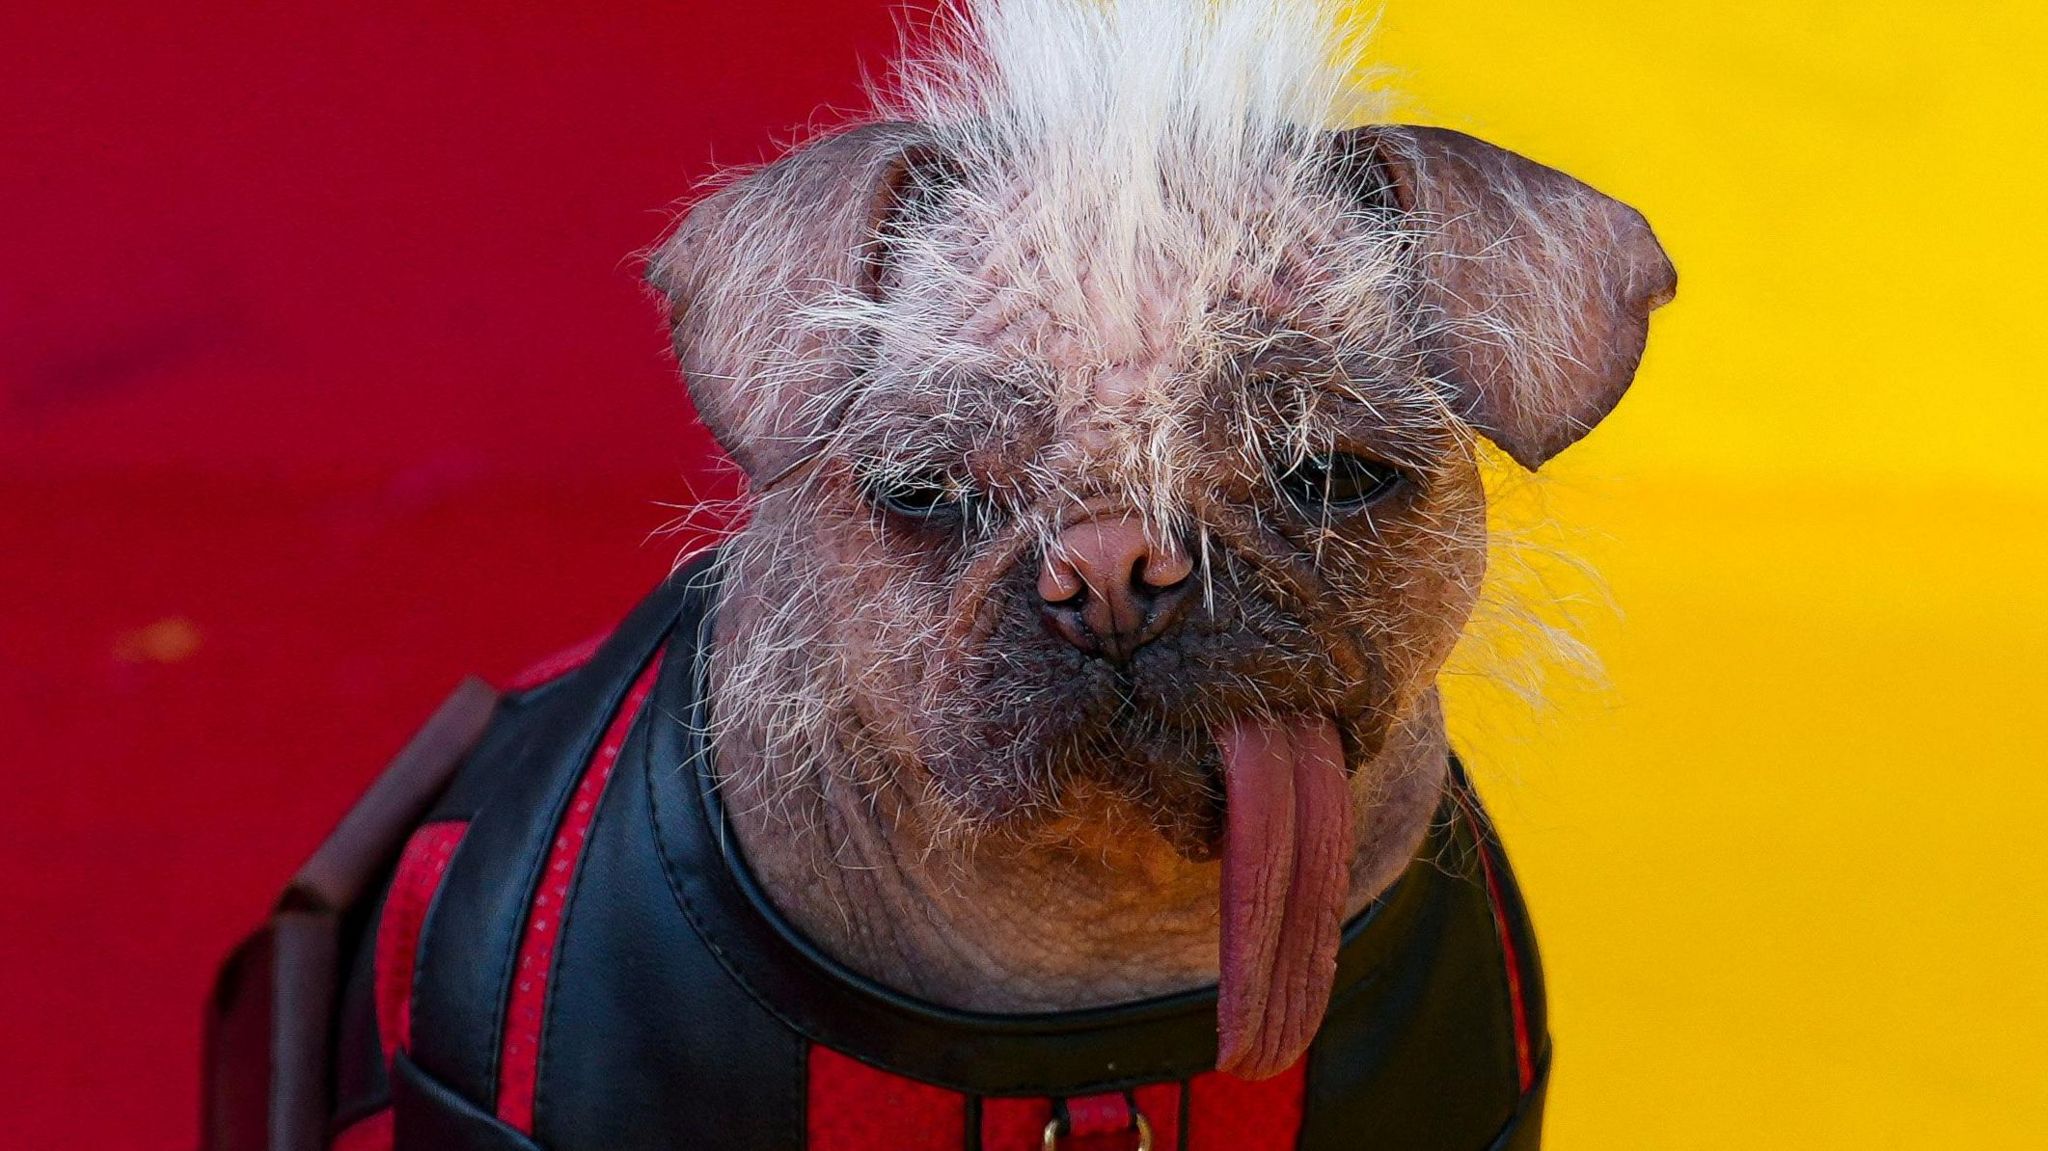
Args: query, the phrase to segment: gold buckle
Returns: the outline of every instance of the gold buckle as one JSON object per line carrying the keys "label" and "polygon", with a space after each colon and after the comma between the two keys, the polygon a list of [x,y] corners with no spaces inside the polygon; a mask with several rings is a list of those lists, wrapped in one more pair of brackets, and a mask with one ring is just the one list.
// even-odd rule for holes
{"label": "gold buckle", "polygon": [[[1133,1108],[1132,1112],[1138,1134],[1138,1142],[1135,1151],[1153,1151],[1153,1133],[1150,1124],[1142,1114]],[[1049,1120],[1043,1131],[1043,1151],[1057,1151],[1060,1132],[1060,1119],[1056,1116]]]}

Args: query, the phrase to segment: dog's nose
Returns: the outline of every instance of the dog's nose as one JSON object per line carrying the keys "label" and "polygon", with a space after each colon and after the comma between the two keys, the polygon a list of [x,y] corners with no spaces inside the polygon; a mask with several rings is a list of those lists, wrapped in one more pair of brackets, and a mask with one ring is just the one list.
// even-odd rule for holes
{"label": "dog's nose", "polygon": [[1081,650],[1124,662],[1141,646],[1158,636],[1182,616],[1189,600],[1193,562],[1187,549],[1175,541],[1151,539],[1138,519],[1088,519],[1065,529],[1044,556],[1037,584],[1046,628]]}

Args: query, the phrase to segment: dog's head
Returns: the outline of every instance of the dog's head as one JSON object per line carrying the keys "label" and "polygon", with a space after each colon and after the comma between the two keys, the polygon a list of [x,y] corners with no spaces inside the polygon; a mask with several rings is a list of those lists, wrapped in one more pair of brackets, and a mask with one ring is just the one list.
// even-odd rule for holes
{"label": "dog's head", "polygon": [[[1673,270],[1639,214],[1565,175],[1459,133],[1421,127],[1318,128],[1341,75],[1291,59],[1228,19],[1279,9],[1239,2],[1176,48],[1030,59],[1054,3],[1007,3],[954,67],[916,87],[910,118],[856,128],[814,143],[700,202],[657,255],[653,277],[669,301],[676,349],[700,415],[750,478],[757,504],[733,551],[738,647],[718,704],[780,770],[830,770],[906,786],[957,828],[1022,830],[1106,797],[1193,858],[1241,853],[1240,901],[1342,903],[1328,864],[1300,861],[1349,835],[1348,783],[1434,679],[1474,604],[1487,550],[1474,432],[1531,469],[1580,437],[1620,400],[1643,350],[1649,312],[1673,294]],[[1278,914],[1225,907],[1225,1065],[1276,1071],[1307,1042],[1296,1021],[1231,1037],[1232,985],[1315,980],[1335,927],[1281,929]],[[1282,85],[1268,69],[1329,78]]]}

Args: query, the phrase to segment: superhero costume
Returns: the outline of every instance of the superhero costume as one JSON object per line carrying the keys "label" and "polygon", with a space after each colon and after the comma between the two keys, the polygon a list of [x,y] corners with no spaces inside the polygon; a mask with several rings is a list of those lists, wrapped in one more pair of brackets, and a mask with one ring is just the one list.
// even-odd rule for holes
{"label": "superhero costume", "polygon": [[795,932],[755,884],[726,826],[702,741],[703,675],[716,590],[704,560],[665,582],[602,643],[499,695],[473,681],[455,694],[294,880],[274,916],[226,964],[209,1015],[204,1145],[212,1150],[503,1151],[657,1148],[685,1151],[934,1151],[1137,1147],[1142,1131],[1157,1151],[1368,1148],[1524,1151],[1538,1146],[1550,1055],[1539,964],[1525,909],[1501,848],[1455,759],[1447,795],[1415,862],[1382,897],[1346,925],[1329,1013],[1309,1052],[1283,1075],[1252,1083],[1217,1073],[1214,988],[1110,1007],[1039,1015],[963,1013],[914,1000],[844,968]]}

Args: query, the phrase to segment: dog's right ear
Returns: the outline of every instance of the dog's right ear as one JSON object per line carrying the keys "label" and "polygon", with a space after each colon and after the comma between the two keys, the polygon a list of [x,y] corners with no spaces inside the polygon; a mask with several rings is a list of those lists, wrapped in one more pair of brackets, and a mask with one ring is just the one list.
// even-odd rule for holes
{"label": "dog's right ear", "polygon": [[650,260],[647,279],[667,300],[674,349],[700,417],[725,449],[756,483],[769,481],[802,458],[822,433],[858,365],[853,333],[804,322],[806,310],[853,293],[874,295],[880,278],[888,229],[909,196],[942,172],[922,127],[906,123],[882,123],[855,128],[816,142],[707,197],[691,210]]}

